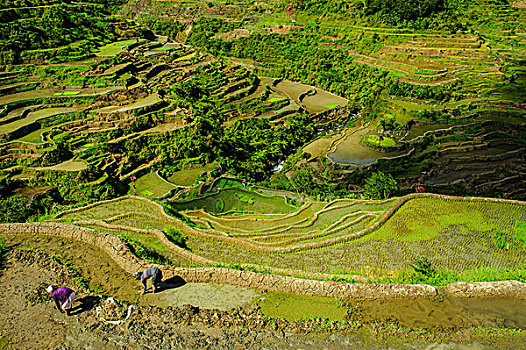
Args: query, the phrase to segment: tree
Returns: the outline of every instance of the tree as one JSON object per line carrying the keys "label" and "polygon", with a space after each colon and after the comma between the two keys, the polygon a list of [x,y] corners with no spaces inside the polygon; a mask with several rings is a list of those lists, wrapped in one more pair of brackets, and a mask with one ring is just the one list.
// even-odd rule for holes
{"label": "tree", "polygon": [[373,173],[370,177],[365,180],[364,190],[367,196],[371,199],[382,199],[389,198],[391,194],[395,193],[398,189],[397,183],[390,174],[385,174],[379,171],[380,172]]}

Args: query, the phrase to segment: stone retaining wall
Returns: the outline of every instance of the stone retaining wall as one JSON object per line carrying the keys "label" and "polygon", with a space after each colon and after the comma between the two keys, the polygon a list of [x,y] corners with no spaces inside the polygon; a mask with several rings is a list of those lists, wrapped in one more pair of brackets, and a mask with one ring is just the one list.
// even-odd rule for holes
{"label": "stone retaining wall", "polygon": [[526,201],[476,197],[461,197],[428,193],[415,193],[401,197],[371,225],[359,231],[331,238],[321,241],[304,243],[285,247],[275,247],[260,245],[238,238],[228,236],[212,235],[201,229],[191,227],[184,223],[167,214],[161,204],[145,198],[133,196],[125,196],[110,200],[99,202],[84,207],[72,209],[56,215],[54,219],[58,219],[66,214],[84,210],[96,206],[114,202],[126,199],[133,199],[145,201],[159,208],[161,215],[171,221],[186,233],[199,237],[221,240],[225,242],[238,245],[255,251],[259,251],[267,253],[294,253],[311,249],[323,248],[334,245],[343,243],[360,238],[370,233],[379,228],[404,204],[410,200],[418,198],[435,198],[445,200],[480,202],[507,203],[526,206]]}
{"label": "stone retaining wall", "polygon": [[[162,231],[155,229],[142,229],[124,226],[108,224],[107,222],[98,220],[93,220],[91,221],[77,221],[76,224],[86,226],[93,226],[100,227],[111,230],[122,231],[127,231],[139,233],[144,233],[156,236],[164,246],[174,253],[188,260],[200,265],[219,265],[219,262],[200,256],[190,251],[184,249],[171,242]],[[249,269],[263,269],[272,273],[282,275],[294,275],[309,279],[330,279],[335,276],[333,275],[322,273],[318,273],[265,266],[258,265],[254,264],[242,263],[241,267]],[[340,275],[338,276],[347,279],[352,279],[359,282],[367,282],[368,278],[357,275]]]}
{"label": "stone retaining wall", "polygon": [[[162,269],[165,278],[179,276],[188,282],[222,283],[257,289],[315,296],[335,297],[345,299],[387,299],[421,297],[434,297],[437,293],[437,288],[427,285],[379,284],[351,284],[340,282],[311,280],[246,271],[241,271],[224,268],[205,267],[201,268],[187,268],[156,265]],[[138,258],[133,254],[125,241],[118,237],[90,229],[67,224],[53,223],[28,223],[24,224],[0,224],[0,234],[50,235],[79,240],[99,247],[104,250],[128,273],[139,271],[153,264]],[[457,296],[467,297],[500,296],[512,296],[526,299],[526,284],[514,281],[478,283],[455,283],[445,287],[447,292]]]}

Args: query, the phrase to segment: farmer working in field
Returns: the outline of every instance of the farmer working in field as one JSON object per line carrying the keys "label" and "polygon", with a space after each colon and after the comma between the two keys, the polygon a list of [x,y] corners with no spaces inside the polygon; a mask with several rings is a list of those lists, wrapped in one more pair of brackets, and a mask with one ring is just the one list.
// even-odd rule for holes
{"label": "farmer working in field", "polygon": [[152,280],[152,292],[155,293],[158,287],[158,284],[162,282],[162,272],[156,267],[149,267],[143,272],[137,272],[133,275],[135,280],[139,280],[140,279],[142,283],[144,288],[140,291],[142,296],[146,291],[147,287],[146,282],[151,276]]}
{"label": "farmer working in field", "polygon": [[69,317],[71,308],[75,298],[75,292],[67,287],[59,287],[51,285],[46,288],[47,292],[51,294],[51,296],[55,303],[58,310],[66,313]]}

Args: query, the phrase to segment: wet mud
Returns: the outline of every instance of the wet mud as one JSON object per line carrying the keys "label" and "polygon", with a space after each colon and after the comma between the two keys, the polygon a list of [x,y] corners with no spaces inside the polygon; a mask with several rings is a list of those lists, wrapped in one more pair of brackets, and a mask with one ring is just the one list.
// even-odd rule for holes
{"label": "wet mud", "polygon": [[469,327],[500,328],[526,329],[526,300],[521,300],[509,298],[458,298],[442,293],[434,299],[409,299],[366,301],[353,300],[348,303],[349,309],[348,313],[351,320],[358,320],[364,322],[383,322],[390,321],[409,328],[421,328],[430,330],[443,329],[454,330]]}
{"label": "wet mud", "polygon": [[[107,318],[103,320],[105,300],[109,296],[136,299],[136,293],[141,284],[134,281],[102,252],[88,244],[51,237],[8,236],[6,240],[10,248],[0,268],[0,344],[9,349],[235,349],[487,349],[521,349],[526,339],[526,306],[524,301],[506,298],[478,299],[457,299],[442,293],[435,299],[376,301],[351,301],[341,305],[348,310],[344,320],[333,321],[321,319],[315,315],[296,321],[270,318],[251,300],[265,298],[265,294],[234,289],[229,286],[186,284],[181,281],[170,281],[160,293],[144,295],[136,305],[117,300],[117,307],[121,311],[115,324],[109,323]],[[76,289],[77,295],[72,317],[58,312],[51,301],[44,301],[32,306],[28,301],[28,293],[40,283],[54,283]],[[99,293],[83,287],[75,270],[79,271],[90,286],[99,286]],[[210,304],[175,306],[182,303],[197,304],[202,299]],[[126,310],[131,310],[129,318],[123,319]]]}

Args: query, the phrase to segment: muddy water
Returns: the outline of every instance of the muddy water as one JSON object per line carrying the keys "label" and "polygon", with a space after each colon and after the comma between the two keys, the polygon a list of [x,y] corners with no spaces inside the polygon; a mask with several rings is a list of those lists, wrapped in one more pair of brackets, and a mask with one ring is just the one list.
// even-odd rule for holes
{"label": "muddy water", "polygon": [[454,330],[469,327],[503,328],[526,329],[526,300],[521,300],[509,298],[458,298],[441,293],[436,299],[430,299],[359,301],[357,300],[349,302],[349,312],[352,320],[359,320],[366,323],[375,322],[395,322],[404,327],[415,328]]}
{"label": "muddy water", "polygon": [[332,161],[339,164],[365,165],[374,163],[377,159],[393,157],[401,154],[402,153],[388,152],[382,152],[371,149],[364,146],[360,143],[361,139],[368,133],[369,129],[367,128],[363,128],[352,133],[336,146],[335,150],[327,155]]}
{"label": "muddy water", "polygon": [[[186,284],[182,281],[169,281],[159,293],[153,294],[149,293],[139,299],[137,292],[143,286],[138,282],[132,280],[130,275],[123,270],[104,252],[93,246],[81,242],[54,237],[40,236],[6,236],[6,242],[9,247],[23,249],[33,248],[46,253],[59,255],[76,269],[80,271],[91,287],[99,290],[101,294],[109,295],[127,301],[137,302],[141,305],[178,306],[189,304],[205,309],[211,308],[225,310],[253,302],[261,297],[261,293],[249,289],[234,286],[199,283]],[[526,329],[526,301],[509,298],[465,299],[455,298],[440,291],[439,297],[432,299],[377,300],[373,301],[353,300],[347,303],[349,319],[367,323],[384,322],[395,323],[408,328],[423,328],[433,330],[454,330],[471,327],[502,328]],[[314,314],[310,317],[320,317],[320,315]]]}
{"label": "muddy water", "polygon": [[332,94],[326,91],[316,88],[316,94],[304,97],[303,103],[307,109],[311,113],[316,113],[328,110],[329,108],[325,106],[335,105],[347,106],[348,100],[338,96]]}
{"label": "muddy water", "polygon": [[299,101],[299,96],[303,93],[313,89],[312,88],[312,87],[308,85],[297,83],[291,81],[285,80],[283,80],[276,85],[276,89],[280,91],[284,92],[287,94],[294,100],[298,103]]}
{"label": "muddy water", "polygon": [[316,113],[324,111],[330,108],[324,107],[327,105],[347,105],[348,100],[318,88],[308,85],[286,80],[283,80],[276,85],[276,90],[284,92],[293,99],[296,103],[300,104],[299,98],[301,94],[311,90],[316,90],[315,94],[311,96],[306,96],[303,101],[303,104],[307,109],[309,113]]}
{"label": "muddy water", "polygon": [[254,302],[261,294],[251,289],[228,285],[201,283],[190,283],[182,285],[166,283],[162,285],[160,293],[154,294],[146,294],[139,302],[140,305],[157,305],[161,307],[191,305],[199,307],[201,309],[211,309],[228,310],[240,306]]}

